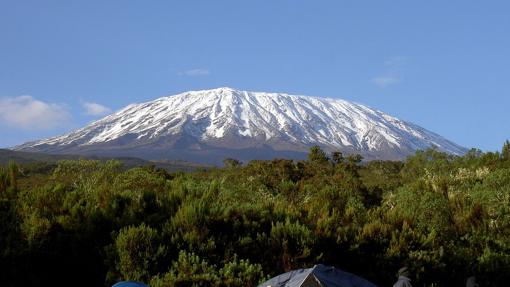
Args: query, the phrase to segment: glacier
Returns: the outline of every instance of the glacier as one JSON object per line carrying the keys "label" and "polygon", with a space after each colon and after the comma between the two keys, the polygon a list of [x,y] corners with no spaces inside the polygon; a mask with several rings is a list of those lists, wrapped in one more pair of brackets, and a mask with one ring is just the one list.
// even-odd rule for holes
{"label": "glacier", "polygon": [[279,151],[305,153],[310,146],[318,145],[329,151],[338,150],[350,153],[359,153],[370,159],[402,159],[418,150],[434,147],[441,151],[456,155],[464,154],[466,149],[436,134],[416,125],[396,118],[375,109],[360,104],[338,99],[276,93],[242,91],[225,87],[210,90],[190,91],[138,104],[132,104],[85,127],[60,136],[26,143],[12,148],[18,150],[60,153],[113,154],[136,156],[137,151],[142,152],[140,157],[151,158],[151,150],[157,150],[153,157],[178,158],[179,151],[199,151],[203,156],[207,156],[206,149],[236,150],[263,148]]}

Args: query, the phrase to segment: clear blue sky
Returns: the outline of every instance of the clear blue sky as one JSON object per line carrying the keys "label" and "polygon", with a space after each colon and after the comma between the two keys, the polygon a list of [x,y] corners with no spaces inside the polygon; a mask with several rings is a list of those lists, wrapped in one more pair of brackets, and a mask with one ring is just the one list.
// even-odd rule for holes
{"label": "clear blue sky", "polygon": [[510,1],[339,1],[220,1],[129,1],[41,1],[5,0],[0,3],[0,146],[11,146],[32,139],[56,135],[74,129],[126,105],[189,90],[204,89],[226,86],[244,90],[271,91],[340,98],[366,104],[402,119],[413,122],[467,147],[476,147],[486,150],[499,150],[504,140],[510,138]]}

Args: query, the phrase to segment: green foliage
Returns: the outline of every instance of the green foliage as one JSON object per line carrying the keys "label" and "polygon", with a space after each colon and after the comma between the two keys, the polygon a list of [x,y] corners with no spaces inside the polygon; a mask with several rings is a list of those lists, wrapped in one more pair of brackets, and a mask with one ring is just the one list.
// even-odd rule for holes
{"label": "green foliage", "polygon": [[504,144],[502,150],[501,155],[502,159],[507,161],[510,160],[510,141],[507,140]]}
{"label": "green foliage", "polygon": [[461,157],[447,155],[434,149],[418,152],[404,162],[386,161],[362,162],[361,156],[332,153],[329,158],[319,147],[312,147],[307,161],[282,160],[253,161],[243,165],[232,160],[224,168],[198,171],[194,173],[169,173],[151,166],[126,169],[117,161],[104,162],[81,160],[60,162],[56,164],[18,165],[11,163],[0,170],[0,279],[7,286],[60,286],[81,277],[76,286],[109,286],[119,280],[140,280],[155,286],[255,286],[265,279],[291,269],[312,266],[318,263],[330,264],[367,278],[381,285],[392,285],[396,271],[405,264],[412,272],[413,282],[420,286],[456,286],[464,284],[467,277],[474,274],[486,286],[506,286],[510,268],[510,144],[506,142],[500,153],[485,153],[474,149]]}
{"label": "green foliage", "polygon": [[311,146],[308,156],[308,161],[312,163],[316,163],[321,164],[325,163],[329,160],[324,151],[318,146],[313,146],[312,148]]}
{"label": "green foliage", "polygon": [[8,165],[8,169],[9,185],[13,190],[17,190],[17,179],[19,171],[18,167],[15,162],[11,161]]}
{"label": "green foliage", "polygon": [[6,193],[11,193],[11,197],[13,192],[14,194],[18,189],[18,185],[19,169],[15,162],[11,161],[10,161],[7,167],[7,168],[0,166],[0,195],[5,196],[10,196]]}
{"label": "green foliage", "polygon": [[227,263],[219,270],[220,278],[219,286],[229,287],[240,286],[255,286],[262,281],[266,279],[263,273],[261,264],[251,264],[248,259],[238,259],[237,256],[234,256],[233,260]]}
{"label": "green foliage", "polygon": [[169,271],[160,276],[156,276],[151,280],[150,285],[154,287],[206,286],[221,287],[246,286],[255,286],[263,280],[266,279],[263,275],[261,264],[252,264],[247,260],[239,259],[235,255],[233,260],[226,263],[220,268],[215,265],[211,264],[193,253],[189,253],[181,251],[177,260],[173,262],[172,266]]}
{"label": "green foliage", "polygon": [[239,160],[231,158],[227,158],[223,160],[223,162],[224,166],[228,168],[235,168],[240,166],[241,164],[241,162]]}
{"label": "green foliage", "polygon": [[311,248],[313,241],[313,237],[311,231],[305,226],[297,222],[293,222],[288,218],[283,222],[278,222],[272,224],[269,238],[272,246],[276,247],[273,253],[280,255],[281,266],[285,271],[289,271],[295,267],[296,267],[295,260],[305,258],[310,255]]}
{"label": "green foliage", "polygon": [[115,246],[119,259],[117,267],[120,272],[122,279],[134,281],[147,281],[150,277],[151,271],[154,271],[154,266],[160,256],[163,256],[165,252],[165,247],[157,245],[157,239],[158,235],[156,230],[143,224],[135,227],[133,226],[121,229],[115,240]]}
{"label": "green foliage", "polygon": [[0,167],[0,194],[4,195],[10,185],[9,175],[8,174],[5,169],[6,168]]}
{"label": "green foliage", "polygon": [[173,287],[186,286],[215,286],[219,280],[217,273],[216,266],[210,264],[195,254],[181,251],[177,260],[172,263],[172,268],[160,278],[159,276],[153,279],[150,286],[169,286]]}

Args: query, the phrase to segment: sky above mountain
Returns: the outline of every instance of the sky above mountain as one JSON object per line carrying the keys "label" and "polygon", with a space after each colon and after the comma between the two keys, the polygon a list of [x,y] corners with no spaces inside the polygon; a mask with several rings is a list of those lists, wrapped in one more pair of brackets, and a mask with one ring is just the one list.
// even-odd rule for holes
{"label": "sky above mountain", "polygon": [[364,104],[424,127],[466,147],[478,147],[484,150],[497,150],[510,135],[507,117],[510,104],[510,22],[509,1],[196,1],[30,1],[0,1],[0,147],[12,146],[30,140],[57,135],[82,126],[131,103],[142,102],[179,92],[227,86],[242,90],[277,92],[339,98]]}

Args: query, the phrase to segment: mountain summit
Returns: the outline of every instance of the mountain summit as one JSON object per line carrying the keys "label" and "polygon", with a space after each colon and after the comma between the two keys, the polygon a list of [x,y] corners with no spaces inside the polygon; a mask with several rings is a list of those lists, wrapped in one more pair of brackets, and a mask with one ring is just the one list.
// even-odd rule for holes
{"label": "mountain summit", "polygon": [[220,88],[210,90],[192,91],[161,98],[145,103],[131,105],[85,127],[64,135],[14,146],[15,150],[109,156],[134,156],[149,159],[181,159],[207,163],[217,163],[228,156],[246,161],[252,159],[267,159],[276,157],[303,158],[311,145],[318,145],[329,151],[338,150],[348,153],[359,153],[369,159],[402,159],[418,150],[433,147],[452,154],[463,154],[466,150],[436,134],[411,123],[405,122],[374,109],[344,100],[273,93],[240,91],[229,88]]}

